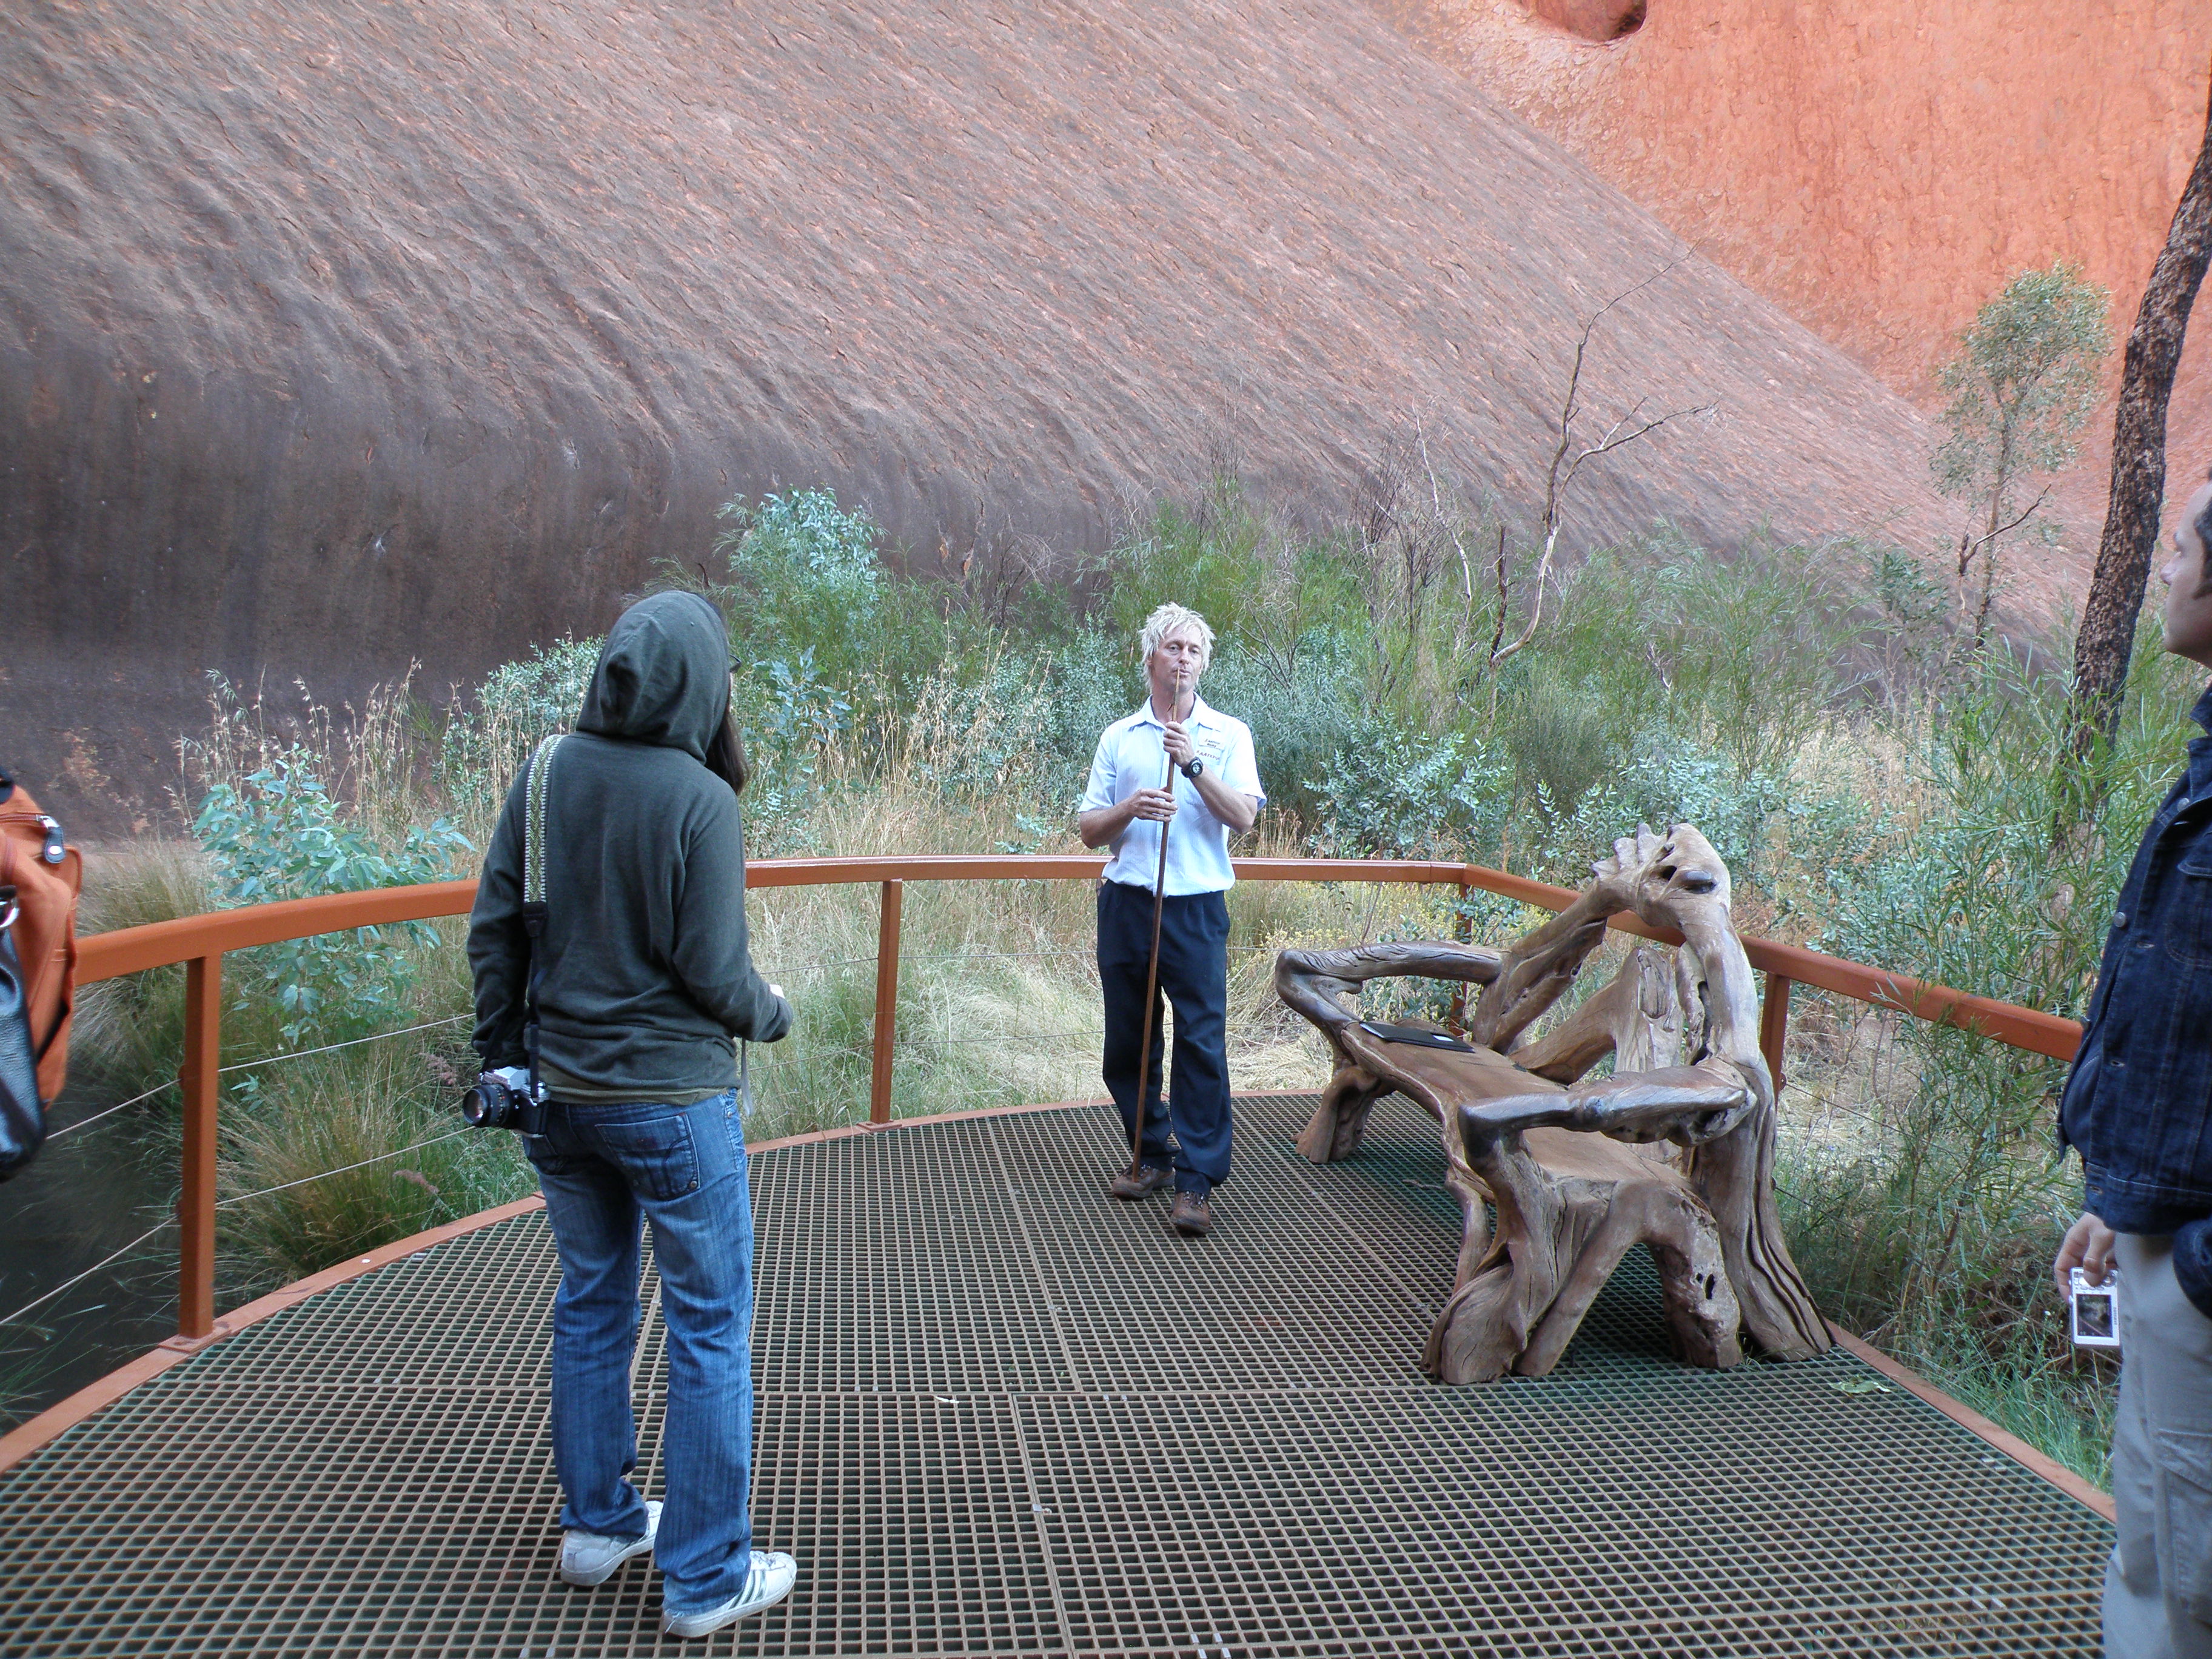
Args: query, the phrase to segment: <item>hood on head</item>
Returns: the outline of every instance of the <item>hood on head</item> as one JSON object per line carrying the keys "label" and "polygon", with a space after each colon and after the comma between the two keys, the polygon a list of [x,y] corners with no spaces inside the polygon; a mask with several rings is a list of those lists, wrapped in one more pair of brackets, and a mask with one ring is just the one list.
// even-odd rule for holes
{"label": "hood on head", "polygon": [[665,592],[645,599],[625,611],[610,630],[584,700],[576,730],[604,736],[683,750],[703,762],[713,734],[726,712],[731,690],[727,636],[720,614],[711,603],[694,593]]}

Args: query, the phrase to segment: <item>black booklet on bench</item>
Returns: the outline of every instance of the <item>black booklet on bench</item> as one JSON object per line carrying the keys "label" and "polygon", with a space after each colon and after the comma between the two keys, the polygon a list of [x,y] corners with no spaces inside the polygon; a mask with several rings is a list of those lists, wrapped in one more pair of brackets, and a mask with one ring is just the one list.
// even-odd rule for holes
{"label": "black booklet on bench", "polygon": [[1361,1029],[1385,1042],[1470,1053],[1478,1052],[1473,1046],[1446,1033],[1419,1028],[1361,1020]]}

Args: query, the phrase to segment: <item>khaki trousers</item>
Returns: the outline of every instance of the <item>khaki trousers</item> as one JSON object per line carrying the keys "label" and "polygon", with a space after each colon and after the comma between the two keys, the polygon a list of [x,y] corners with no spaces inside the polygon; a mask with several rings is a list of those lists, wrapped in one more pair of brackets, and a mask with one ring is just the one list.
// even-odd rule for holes
{"label": "khaki trousers", "polygon": [[2169,1238],[2124,1235],[2118,1237],[2117,1257],[2121,1273],[2122,1384],[2112,1455],[2118,1540],[2106,1577],[2102,1607],[2106,1659],[2212,1659],[2212,1323],[2182,1294],[2174,1275]]}

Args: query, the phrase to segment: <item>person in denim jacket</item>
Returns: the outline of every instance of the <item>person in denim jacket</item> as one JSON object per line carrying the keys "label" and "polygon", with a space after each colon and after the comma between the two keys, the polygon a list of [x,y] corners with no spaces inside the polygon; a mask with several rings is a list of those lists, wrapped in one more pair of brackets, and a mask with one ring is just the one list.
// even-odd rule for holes
{"label": "person in denim jacket", "polygon": [[[2085,1209],[2063,1241],[2053,1267],[2062,1292],[2078,1266],[2094,1284],[2119,1268],[2122,1384],[2112,1459],[2118,1540],[2105,1578],[2104,1650],[2116,1659],[2212,1658],[2212,734],[2190,743],[2188,766],[2150,821],[2119,897],[2079,1051],[2061,1098],[2060,1139],[2081,1154],[2086,1171]],[[2212,669],[2212,483],[2190,497],[2166,566],[2165,649]],[[2212,689],[2193,707],[2192,717],[2212,733]]]}

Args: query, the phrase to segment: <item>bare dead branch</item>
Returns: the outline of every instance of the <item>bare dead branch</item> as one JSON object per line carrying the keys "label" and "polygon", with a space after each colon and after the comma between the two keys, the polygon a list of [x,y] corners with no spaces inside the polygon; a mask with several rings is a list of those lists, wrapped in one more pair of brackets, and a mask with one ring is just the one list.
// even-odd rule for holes
{"label": "bare dead branch", "polygon": [[2047,487],[2021,512],[2008,523],[1992,529],[1980,538],[1970,540],[1963,534],[1957,563],[1958,574],[1963,580],[1972,559],[2000,538],[2022,525],[2042,507],[2049,494]]}
{"label": "bare dead branch", "polygon": [[1456,526],[1442,506],[1439,483],[1427,447],[1421,422],[1416,417],[1416,437],[1430,488],[1433,512],[1437,522],[1449,541],[1462,567],[1464,598],[1469,608],[1473,604],[1471,564]]}
{"label": "bare dead branch", "polygon": [[1678,261],[1671,261],[1610,299],[1583,321],[1573,349],[1566,388],[1553,427],[1556,439],[1549,461],[1542,520],[1543,548],[1538,565],[1529,618],[1510,643],[1503,642],[1507,597],[1503,530],[1498,564],[1499,613],[1487,667],[1492,672],[1531,642],[1541,622],[1547,584],[1553,567],[1563,523],[1565,495],[1585,464],[1641,440],[1675,420],[1714,412],[1717,402],[1675,409],[1647,419],[1640,417],[1644,399],[1628,407],[1595,441],[1577,448],[1574,427],[1583,413],[1580,382],[1596,326],[1611,311],[1672,270]]}

